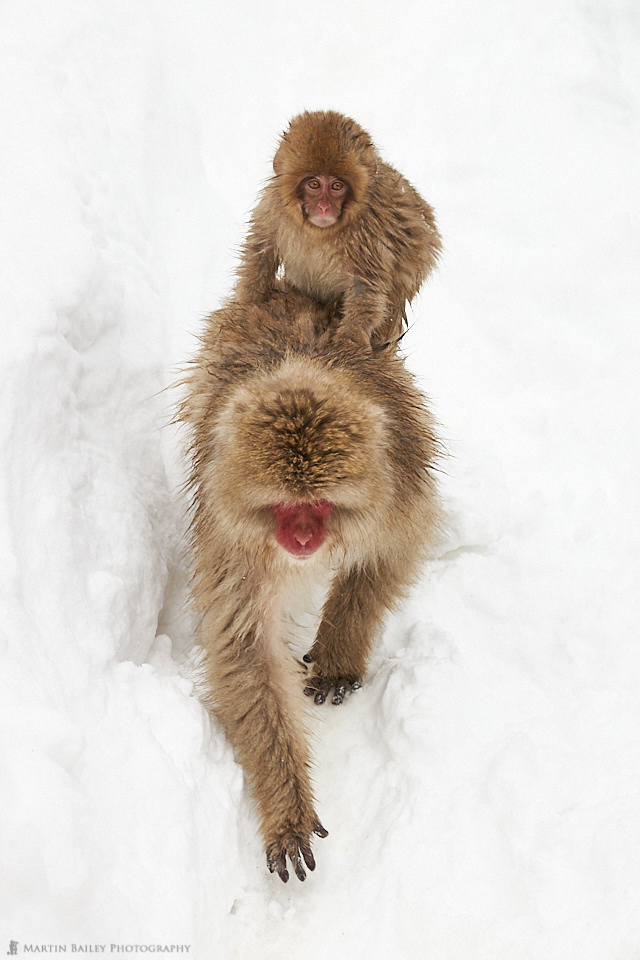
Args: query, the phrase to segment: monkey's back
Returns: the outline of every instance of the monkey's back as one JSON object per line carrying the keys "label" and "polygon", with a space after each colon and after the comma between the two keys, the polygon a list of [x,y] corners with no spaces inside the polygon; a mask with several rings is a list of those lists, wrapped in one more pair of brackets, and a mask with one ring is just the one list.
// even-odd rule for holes
{"label": "monkey's back", "polygon": [[[335,491],[346,490],[347,477],[359,472],[352,463],[363,447],[362,433],[369,433],[367,449],[371,476],[358,479],[370,511],[377,511],[380,542],[395,549],[392,529],[398,529],[400,538],[411,537],[417,558],[436,537],[440,515],[433,472],[440,451],[433,422],[424,398],[400,358],[386,354],[373,357],[366,349],[334,343],[332,320],[319,305],[289,287],[283,287],[264,305],[229,303],[208,319],[201,350],[187,383],[188,393],[182,408],[182,418],[193,426],[192,483],[198,491],[206,469],[221,460],[220,432],[213,427],[236,421],[235,449],[224,452],[228,485],[239,492],[251,470],[273,489],[288,484],[290,497],[332,499]],[[323,426],[307,456],[318,464],[315,476],[325,482],[304,486],[293,468],[274,475],[282,458],[276,441],[282,431],[291,430],[286,418],[294,421],[315,416]],[[376,474],[378,463],[384,463],[383,473]],[[238,413],[240,403],[251,415]],[[252,447],[247,438],[252,430]]]}

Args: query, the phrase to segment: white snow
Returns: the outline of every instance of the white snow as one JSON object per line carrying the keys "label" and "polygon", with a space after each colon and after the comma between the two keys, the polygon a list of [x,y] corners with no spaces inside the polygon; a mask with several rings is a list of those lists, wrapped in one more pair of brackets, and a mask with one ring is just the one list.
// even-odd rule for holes
{"label": "white snow", "polygon": [[[634,0],[507,0],[378,3],[237,0],[56,0],[5,0],[0,11],[0,276],[3,319],[0,355],[0,949],[87,946],[187,945],[198,960],[341,956],[361,960],[637,960],[640,955],[640,657],[638,635],[638,469],[640,9]],[[237,248],[279,134],[293,114],[326,107],[354,115],[435,207],[445,240],[444,262],[415,305],[405,352],[428,393],[450,452],[441,479],[450,519],[449,540],[379,641],[367,685],[342,708],[315,711],[317,807],[331,836],[315,842],[318,870],[303,884],[268,876],[241,772],[195,696],[188,660],[194,625],[186,607],[179,435],[168,425],[176,369],[194,350],[200,319],[229,291]]]}

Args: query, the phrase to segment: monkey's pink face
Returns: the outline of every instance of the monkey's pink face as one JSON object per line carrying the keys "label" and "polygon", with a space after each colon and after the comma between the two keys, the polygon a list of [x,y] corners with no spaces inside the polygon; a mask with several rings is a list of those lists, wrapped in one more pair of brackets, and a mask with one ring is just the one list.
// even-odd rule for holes
{"label": "monkey's pink face", "polygon": [[278,504],[272,507],[276,523],[276,540],[288,553],[299,559],[304,559],[313,555],[325,542],[327,535],[326,521],[333,509],[333,505],[327,501],[317,501],[312,503]]}
{"label": "monkey's pink face", "polygon": [[342,207],[350,191],[349,184],[345,181],[334,177],[318,176],[312,176],[304,179],[300,185],[302,197],[302,207],[306,217],[313,226],[324,228],[334,225],[340,217],[342,212]]}

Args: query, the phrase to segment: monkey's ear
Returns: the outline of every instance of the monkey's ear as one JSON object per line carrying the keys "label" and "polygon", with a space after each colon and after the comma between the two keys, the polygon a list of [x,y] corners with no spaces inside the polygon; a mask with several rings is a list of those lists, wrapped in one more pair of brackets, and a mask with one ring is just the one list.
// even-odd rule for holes
{"label": "monkey's ear", "polygon": [[283,169],[283,161],[281,155],[281,149],[279,148],[276,153],[273,159],[273,167],[274,173],[278,176],[282,173]]}

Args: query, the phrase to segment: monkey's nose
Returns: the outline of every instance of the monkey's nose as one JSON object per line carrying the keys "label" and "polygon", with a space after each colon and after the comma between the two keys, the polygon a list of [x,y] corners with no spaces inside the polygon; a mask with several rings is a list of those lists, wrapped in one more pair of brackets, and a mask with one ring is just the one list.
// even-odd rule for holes
{"label": "monkey's nose", "polygon": [[304,528],[295,531],[294,537],[297,543],[302,547],[306,546],[312,538],[312,531],[308,528]]}

